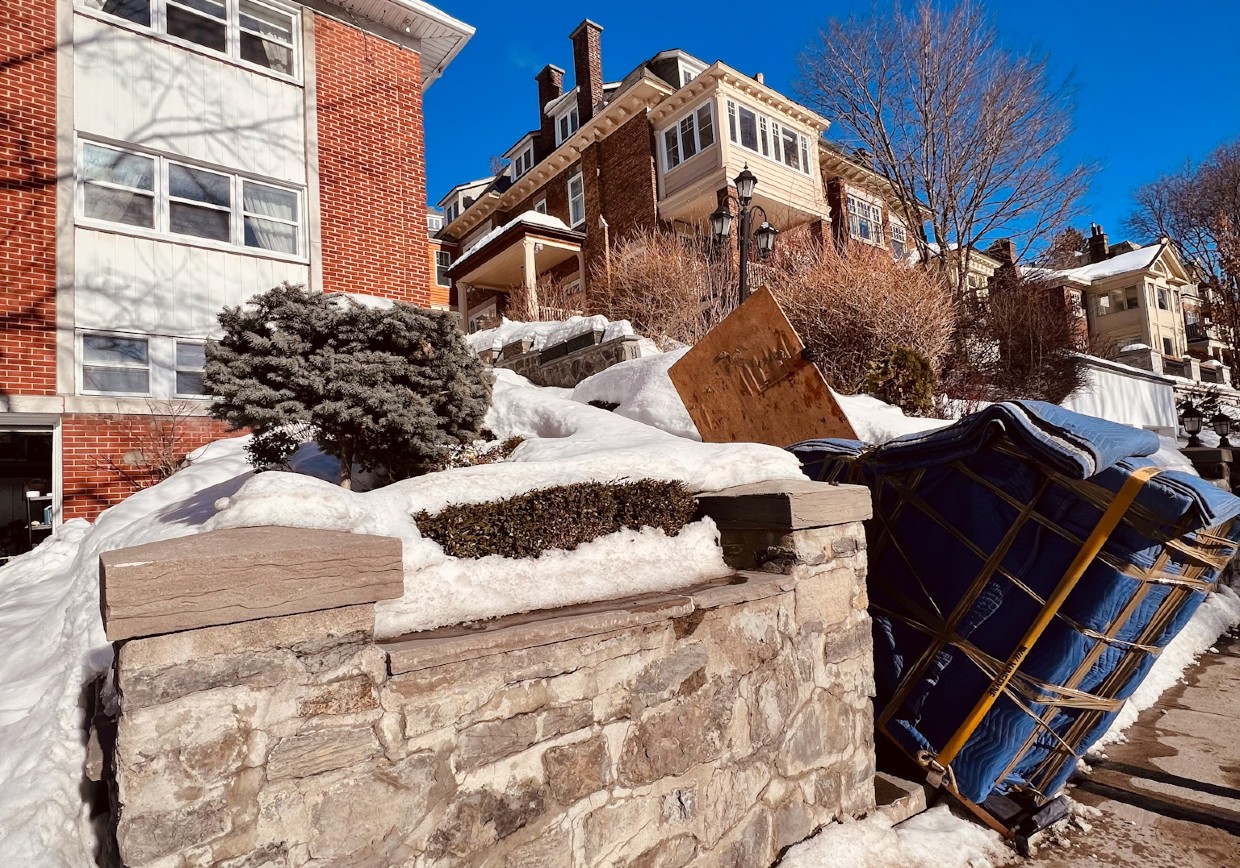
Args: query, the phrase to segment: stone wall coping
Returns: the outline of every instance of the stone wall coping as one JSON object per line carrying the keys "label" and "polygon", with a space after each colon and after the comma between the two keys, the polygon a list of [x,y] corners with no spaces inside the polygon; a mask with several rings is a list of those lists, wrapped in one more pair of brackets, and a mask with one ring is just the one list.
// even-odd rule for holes
{"label": "stone wall coping", "polygon": [[711,517],[721,530],[768,530],[791,531],[830,526],[865,520],[873,517],[870,490],[864,486],[801,480],[773,480],[734,487],[698,495],[698,515]]}
{"label": "stone wall coping", "polygon": [[271,526],[220,530],[104,552],[100,557],[100,603],[107,639],[115,641],[342,607],[400,597],[403,593],[402,545],[400,539],[333,531]]}
{"label": "stone wall coping", "polygon": [[506,616],[473,625],[457,625],[379,641],[378,646],[388,654],[390,675],[399,675],[443,665],[639,627],[685,617],[697,610],[713,609],[767,598],[795,589],[798,579],[788,575],[743,571],[733,575],[666,594],[654,593]]}

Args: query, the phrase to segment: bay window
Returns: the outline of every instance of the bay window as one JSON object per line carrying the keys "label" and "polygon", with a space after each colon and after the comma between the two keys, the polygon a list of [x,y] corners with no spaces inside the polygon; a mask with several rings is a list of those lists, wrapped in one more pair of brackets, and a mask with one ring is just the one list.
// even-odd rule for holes
{"label": "bay window", "polygon": [[291,76],[296,75],[298,17],[296,12],[274,3],[249,0],[106,0],[77,0],[82,6],[202,47],[248,64]]}
{"label": "bay window", "polygon": [[764,157],[807,175],[811,174],[809,139],[806,135],[776,120],[729,99],[727,103],[729,135],[731,141]]}
{"label": "bay window", "polygon": [[664,157],[665,170],[672,169],[701,151],[713,145],[715,141],[712,111],[710,102],[700,106],[663,131]]}
{"label": "bay window", "polygon": [[80,152],[80,214],[86,221],[132,226],[158,233],[200,238],[208,241],[295,256],[301,253],[301,192],[158,155],[141,153],[92,142],[82,142]]}

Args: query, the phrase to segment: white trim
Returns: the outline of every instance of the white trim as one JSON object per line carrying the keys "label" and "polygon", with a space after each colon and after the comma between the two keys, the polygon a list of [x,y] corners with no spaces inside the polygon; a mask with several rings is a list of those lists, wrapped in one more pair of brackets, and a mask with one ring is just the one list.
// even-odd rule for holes
{"label": "white trim", "polygon": [[[104,396],[150,397],[153,393],[153,378],[152,349],[150,337],[145,334],[91,329],[77,332],[77,363],[76,367],[77,385],[76,392],[81,395]],[[132,391],[108,391],[87,389],[84,384],[84,369],[87,365],[84,348],[85,340],[89,336],[114,337],[129,340],[141,340],[146,346],[146,366],[131,364],[101,364],[91,363],[91,367],[111,368],[127,370],[141,370],[147,373],[147,388],[146,392]]]}
{"label": "white trim", "polygon": [[[658,131],[657,136],[658,145],[662,156],[662,163],[664,175],[676,169],[700,155],[705,150],[718,145],[719,128],[714,112],[714,100],[711,98],[692,108]],[[700,112],[705,107],[710,117],[712,141],[704,147],[701,143],[701,135]],[[694,153],[687,157],[683,156],[685,139],[681,125],[686,119],[691,119]],[[677,165],[671,165],[667,145],[667,133],[675,131],[677,142]]]}
{"label": "white trim", "polygon": [[[191,393],[183,393],[178,390],[178,375],[183,371],[191,373],[198,373],[205,372],[205,352],[206,340],[182,338],[174,338],[173,345],[172,393],[175,398],[193,398],[198,399],[211,397],[207,392]],[[204,348],[204,364],[202,368],[182,367],[178,360],[178,352],[181,344],[200,346]]]}
{"label": "white trim", "polygon": [[[569,107],[555,115],[554,120],[556,143],[557,147],[573,135],[580,127],[579,109],[575,100]],[[561,134],[561,123],[564,119],[569,121],[567,133]],[[577,123],[572,123],[575,118]]]}
{"label": "white trim", "polygon": [[[730,142],[743,150],[788,169],[812,177],[817,167],[812,155],[811,138],[802,128],[784,121],[741,100],[729,96],[724,100],[728,116],[728,137]],[[755,135],[757,139],[757,147],[751,148],[743,143],[743,134],[741,130],[740,113],[743,109],[755,115]],[[798,165],[794,167],[783,158],[784,147],[783,132],[789,132],[796,136]],[[762,152],[764,143],[767,147],[767,153]]]}

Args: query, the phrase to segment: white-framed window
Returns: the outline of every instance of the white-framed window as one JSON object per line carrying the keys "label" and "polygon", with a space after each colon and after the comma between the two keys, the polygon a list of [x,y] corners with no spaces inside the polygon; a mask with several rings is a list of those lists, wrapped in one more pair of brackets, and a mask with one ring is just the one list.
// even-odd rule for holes
{"label": "white-framed window", "polygon": [[426,217],[428,233],[433,235],[443,229],[444,223],[444,215],[431,213],[428,213]]}
{"label": "white-framed window", "polygon": [[902,261],[908,256],[908,245],[907,230],[905,226],[893,220],[890,226],[891,245],[893,256],[897,261]]}
{"label": "white-framed window", "polygon": [[201,342],[177,340],[175,344],[175,394],[179,397],[205,396],[207,392],[204,384],[205,356],[205,344]]}
{"label": "white-framed window", "polygon": [[582,174],[578,172],[568,179],[568,190],[570,225],[577,226],[585,221],[584,183]]}
{"label": "white-framed window", "polygon": [[445,224],[453,222],[461,213],[461,206],[459,200],[455,200],[446,207],[444,216]]}
{"label": "white-framed window", "polygon": [[437,285],[444,286],[449,286],[450,282],[446,272],[450,268],[452,261],[451,252],[443,250],[435,251],[436,281]]}
{"label": "white-framed window", "polygon": [[813,174],[809,156],[810,151],[808,136],[799,131],[733,100],[729,99],[727,103],[730,140],[744,148],[807,175]]}
{"label": "white-framed window", "polygon": [[715,138],[712,108],[710,102],[703,104],[679,119],[662,132],[665,171],[671,170],[703,150],[715,144]]}
{"label": "white-framed window", "polygon": [[881,206],[856,196],[849,194],[846,198],[848,213],[850,237],[881,247],[884,243]]}
{"label": "white-framed window", "polygon": [[87,222],[128,225],[162,234],[200,238],[213,243],[265,251],[293,257],[302,255],[302,195],[300,191],[188,163],[180,159],[82,140],[79,151],[78,215]]}
{"label": "white-framed window", "polygon": [[545,196],[535,202],[533,209],[536,212],[544,215],[548,213],[547,208],[547,202]]}
{"label": "white-framed window", "polygon": [[513,158],[511,165],[511,178],[514,182],[521,177],[531,169],[533,164],[533,145],[530,144]]}
{"label": "white-framed window", "polygon": [[680,67],[680,86],[682,87],[688,84],[695,78],[704,71],[704,67],[681,60],[679,65]]}
{"label": "white-framed window", "polygon": [[254,0],[77,0],[82,7],[149,29],[178,41],[186,42],[226,56],[235,61],[291,77],[298,76],[299,50],[299,12],[278,3]]}
{"label": "white-framed window", "polygon": [[579,112],[577,107],[574,103],[570,108],[557,115],[555,123],[556,133],[556,142],[557,146],[562,143],[572,135],[579,127]]}
{"label": "white-framed window", "polygon": [[99,333],[86,333],[81,336],[81,389],[86,394],[114,394],[145,395],[150,393],[150,362],[147,338]]}

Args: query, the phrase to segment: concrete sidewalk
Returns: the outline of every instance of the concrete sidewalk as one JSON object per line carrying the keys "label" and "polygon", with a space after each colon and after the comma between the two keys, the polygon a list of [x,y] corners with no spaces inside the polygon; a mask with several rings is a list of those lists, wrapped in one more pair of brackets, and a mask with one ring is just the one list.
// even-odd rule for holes
{"label": "concrete sidewalk", "polygon": [[1216,653],[1209,653],[1185,672],[1184,681],[1166,692],[1157,705],[1143,713],[1128,731],[1128,743],[1106,747],[1107,759],[1094,764],[1090,775],[1077,779],[1070,795],[1079,802],[1098,808],[1102,815],[1089,819],[1091,831],[1074,830],[1063,836],[1072,846],[1044,846],[1031,863],[1049,866],[1103,865],[1118,868],[1164,866],[1188,868],[1240,868],[1240,638],[1220,637]]}

